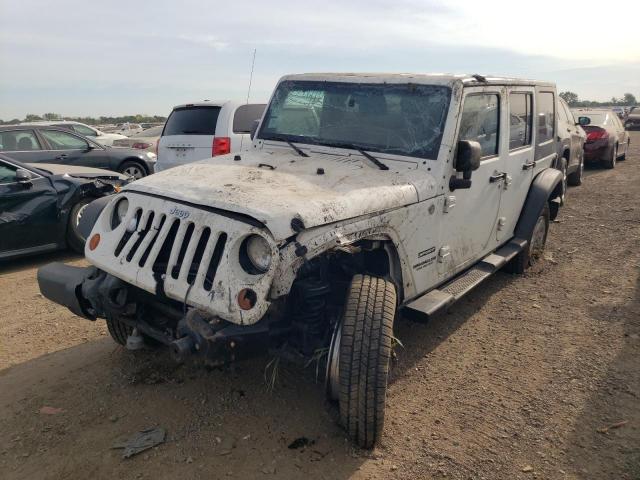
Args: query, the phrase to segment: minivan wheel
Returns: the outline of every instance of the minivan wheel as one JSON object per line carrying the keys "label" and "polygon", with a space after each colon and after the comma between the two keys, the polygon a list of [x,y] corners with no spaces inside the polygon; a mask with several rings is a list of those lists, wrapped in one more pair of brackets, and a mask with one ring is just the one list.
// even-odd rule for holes
{"label": "minivan wheel", "polygon": [[68,246],[74,251],[80,254],[84,254],[84,249],[86,240],[80,231],[79,227],[79,223],[83,213],[90,202],[91,203],[95,198],[85,198],[76,203],[72,208],[69,215],[67,227],[67,233],[66,237]]}
{"label": "minivan wheel", "polygon": [[348,293],[343,316],[332,341],[331,350],[338,351],[340,355],[329,355],[327,378],[329,397],[338,399],[341,423],[358,447],[369,449],[378,441],[382,433],[384,422],[386,389],[389,373],[389,364],[392,351],[393,326],[396,309],[396,292],[394,284],[382,278],[365,275],[354,275]]}
{"label": "minivan wheel", "polygon": [[505,270],[511,273],[520,274],[524,273],[528,268],[534,265],[539,261],[543,254],[546,242],[550,220],[550,213],[548,203],[546,203],[537,220],[527,244],[527,247],[508,263]]}
{"label": "minivan wheel", "polygon": [[584,169],[584,159],[581,157],[578,169],[567,176],[567,184],[571,186],[578,186],[582,184],[582,181]]}
{"label": "minivan wheel", "polygon": [[147,174],[146,169],[142,165],[137,162],[133,161],[126,161],[121,164],[119,171],[124,174],[132,177],[137,180],[146,176]]}
{"label": "minivan wheel", "polygon": [[565,205],[566,201],[567,183],[568,179],[567,170],[567,160],[565,157],[561,157],[559,162],[558,169],[562,174],[562,189],[560,197],[560,204],[561,206]]}

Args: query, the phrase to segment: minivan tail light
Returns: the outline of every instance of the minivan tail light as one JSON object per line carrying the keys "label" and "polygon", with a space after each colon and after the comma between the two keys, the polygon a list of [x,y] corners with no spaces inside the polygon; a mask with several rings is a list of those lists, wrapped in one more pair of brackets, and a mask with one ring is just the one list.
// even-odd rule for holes
{"label": "minivan tail light", "polygon": [[588,130],[587,135],[587,140],[588,142],[592,142],[598,140],[607,139],[609,136],[608,132],[604,129],[597,127],[598,128],[593,128]]}
{"label": "minivan tail light", "polygon": [[222,155],[230,153],[231,149],[231,141],[230,137],[214,137],[212,147],[212,156]]}

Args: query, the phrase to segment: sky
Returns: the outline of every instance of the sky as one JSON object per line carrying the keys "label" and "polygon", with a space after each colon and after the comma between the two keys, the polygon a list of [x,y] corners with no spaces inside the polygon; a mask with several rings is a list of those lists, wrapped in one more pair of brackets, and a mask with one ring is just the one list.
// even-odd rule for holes
{"label": "sky", "polygon": [[67,116],[110,116],[131,114],[168,115],[175,104],[204,99],[246,99],[248,89],[253,49],[257,49],[250,100],[267,101],[279,77],[289,73],[340,71],[358,72],[471,73],[523,77],[556,82],[560,91],[571,90],[583,99],[604,100],[630,92],[640,99],[640,1],[620,0],[615,2],[546,0],[525,1],[473,0],[331,0],[315,1],[271,0],[267,1],[171,0],[99,0],[0,0],[0,119],[22,118],[27,114],[57,113]]}

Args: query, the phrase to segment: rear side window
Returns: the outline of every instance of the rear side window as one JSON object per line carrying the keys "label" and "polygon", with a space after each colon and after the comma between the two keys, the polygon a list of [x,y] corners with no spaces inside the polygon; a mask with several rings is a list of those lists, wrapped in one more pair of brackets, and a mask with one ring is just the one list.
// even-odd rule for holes
{"label": "rear side window", "polygon": [[459,135],[459,139],[479,142],[482,148],[482,157],[497,155],[498,151],[499,125],[499,96],[496,94],[471,94],[466,97],[464,104]]}
{"label": "rear side window", "polygon": [[74,124],[73,127],[76,132],[82,135],[87,136],[93,136],[93,137],[97,136],[95,131],[90,128],[83,125],[80,125]]}
{"label": "rear side window", "polygon": [[174,109],[167,121],[163,132],[163,136],[180,135],[215,135],[217,120],[221,107],[197,106],[193,106]]}
{"label": "rear side window", "polygon": [[233,133],[250,133],[253,124],[255,120],[259,120],[261,118],[266,106],[265,104],[246,104],[238,107],[235,113],[233,123]]}
{"label": "rear side window", "polygon": [[538,137],[537,141],[538,145],[542,144],[554,138],[555,130],[555,100],[553,92],[541,92],[538,96],[537,121],[537,127]]}
{"label": "rear side window", "polygon": [[533,99],[532,94],[526,93],[512,93],[509,95],[510,103],[510,126],[509,149],[511,150],[527,146],[531,144],[531,139],[533,112]]}
{"label": "rear side window", "polygon": [[40,150],[41,148],[40,144],[34,132],[30,130],[19,130],[15,131],[6,131],[0,133],[0,151],[23,151]]}

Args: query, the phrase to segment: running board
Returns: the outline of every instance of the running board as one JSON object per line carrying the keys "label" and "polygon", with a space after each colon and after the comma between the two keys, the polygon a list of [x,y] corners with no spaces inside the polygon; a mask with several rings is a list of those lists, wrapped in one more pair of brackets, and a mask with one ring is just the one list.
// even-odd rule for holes
{"label": "running board", "polygon": [[527,246],[526,240],[516,238],[506,244],[448,282],[413,300],[404,307],[403,312],[410,318],[426,320],[438,312],[445,310],[504,266]]}

